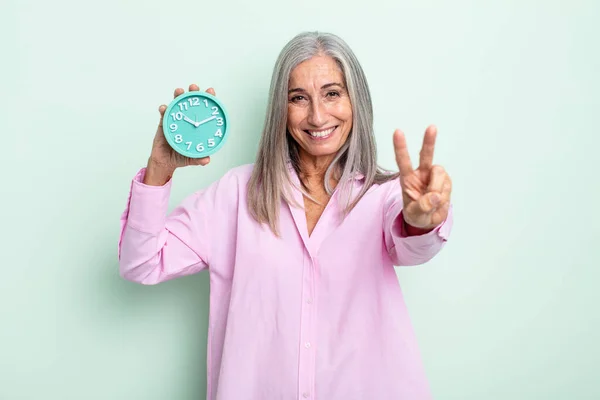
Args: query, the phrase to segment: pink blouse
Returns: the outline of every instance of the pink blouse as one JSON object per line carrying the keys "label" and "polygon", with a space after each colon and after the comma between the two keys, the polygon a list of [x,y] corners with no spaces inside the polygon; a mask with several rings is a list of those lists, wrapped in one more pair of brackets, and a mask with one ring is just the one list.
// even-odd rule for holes
{"label": "pink blouse", "polygon": [[[338,192],[334,193],[312,233],[308,235],[305,213],[282,202],[280,208],[280,238],[274,236],[267,226],[259,226],[249,214],[246,202],[246,188],[253,164],[233,168],[213,184],[190,195],[169,214],[168,205],[172,180],[161,186],[143,185],[144,167],[134,176],[126,208],[121,218],[121,233],[118,250],[121,276],[129,281],[150,285],[207,270],[210,277],[210,305],[207,352],[207,400],[390,400],[394,399],[423,400],[431,398],[418,347],[394,267],[423,264],[434,257],[444,246],[452,227],[452,206],[446,221],[429,233],[407,237],[403,234],[401,189],[398,180],[373,186],[343,221],[337,220]],[[357,189],[362,183],[362,176],[357,176],[353,183]],[[302,193],[295,191],[295,199],[303,205]],[[294,183],[299,178],[290,167]]]}

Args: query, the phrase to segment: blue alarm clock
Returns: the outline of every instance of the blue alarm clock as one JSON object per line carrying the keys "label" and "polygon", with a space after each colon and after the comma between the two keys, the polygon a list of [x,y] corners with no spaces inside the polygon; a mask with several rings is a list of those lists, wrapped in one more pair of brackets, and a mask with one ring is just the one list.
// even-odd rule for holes
{"label": "blue alarm clock", "polygon": [[207,92],[195,91],[189,91],[178,96],[170,103],[164,113],[163,120],[163,132],[168,143],[175,151],[189,158],[202,158],[213,154],[223,146],[228,136],[228,128],[229,124],[227,112],[222,103],[214,96]]}

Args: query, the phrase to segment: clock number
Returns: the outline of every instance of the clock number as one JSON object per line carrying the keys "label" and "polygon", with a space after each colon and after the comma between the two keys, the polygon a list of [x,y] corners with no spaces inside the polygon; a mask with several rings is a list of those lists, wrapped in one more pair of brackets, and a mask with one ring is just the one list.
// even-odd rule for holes
{"label": "clock number", "polygon": [[189,99],[190,105],[191,106],[195,106],[199,105],[199,98],[195,97],[196,98],[191,98]]}
{"label": "clock number", "polygon": [[171,123],[169,127],[171,131],[171,132],[175,132],[178,128],[178,125],[174,123],[172,123],[172,125]]}
{"label": "clock number", "polygon": [[217,126],[222,126],[223,124],[223,118],[217,118]]}
{"label": "clock number", "polygon": [[180,112],[176,112],[178,113],[171,113],[171,116],[174,118],[172,119],[178,120],[182,120],[183,116],[184,115]]}
{"label": "clock number", "polygon": [[180,143],[184,140],[183,139],[181,134],[176,134],[178,135],[175,135],[174,139],[176,143]]}
{"label": "clock number", "polygon": [[206,99],[203,100],[205,104],[205,107],[209,107],[208,102]]}
{"label": "clock number", "polygon": [[215,140],[212,138],[210,138],[206,141],[208,141],[208,147],[214,147],[215,145]]}
{"label": "clock number", "polygon": [[221,137],[222,137],[222,133],[221,129],[218,129],[214,135],[214,136]]}
{"label": "clock number", "polygon": [[188,106],[187,102],[183,102],[178,104],[180,109],[180,110],[184,111],[182,110],[188,110]]}
{"label": "clock number", "polygon": [[218,115],[219,113],[218,107],[214,106],[212,108],[213,112],[212,115]]}
{"label": "clock number", "polygon": [[190,141],[188,142],[186,142],[187,148],[187,150],[189,150],[192,144],[192,142]]}
{"label": "clock number", "polygon": [[203,150],[205,149],[203,143],[199,143],[196,147],[196,150],[199,152],[205,151]]}

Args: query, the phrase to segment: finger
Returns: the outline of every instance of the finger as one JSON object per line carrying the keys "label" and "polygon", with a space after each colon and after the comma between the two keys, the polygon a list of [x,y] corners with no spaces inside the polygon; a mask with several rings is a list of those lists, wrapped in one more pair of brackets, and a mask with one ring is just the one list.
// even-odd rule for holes
{"label": "finger", "polygon": [[447,175],[441,192],[440,201],[440,207],[449,204],[451,197],[452,184],[451,180]]}
{"label": "finger", "polygon": [[205,91],[208,93],[214,96],[216,96],[215,90],[213,88],[209,88]]}
{"label": "finger", "polygon": [[189,87],[189,91],[199,91],[200,89],[198,85],[196,84],[190,84]]}
{"label": "finger", "polygon": [[163,121],[164,113],[167,108],[168,107],[164,104],[163,104],[159,106],[158,110],[160,115],[158,127],[162,127]]}
{"label": "finger", "polygon": [[437,133],[437,129],[434,125],[430,125],[426,130],[423,141],[422,147],[420,153],[420,161],[419,168],[427,170],[432,167],[433,161],[434,150]]}
{"label": "finger", "polygon": [[439,194],[435,193],[429,193],[422,196],[418,199],[417,204],[421,213],[428,214],[434,212],[439,203]]}
{"label": "finger", "polygon": [[193,165],[199,165],[203,166],[207,165],[210,161],[210,157],[208,156],[209,157],[205,157],[197,159],[193,159],[192,162]]}
{"label": "finger", "polygon": [[396,161],[402,177],[406,177],[412,174],[413,170],[411,162],[406,143],[405,134],[400,130],[398,129],[394,131],[393,139]]}
{"label": "finger", "polygon": [[431,218],[431,223],[433,226],[437,226],[441,224],[441,223],[445,221],[448,215],[449,205],[449,203],[447,203],[442,206],[438,208],[435,212],[432,213]]}
{"label": "finger", "polygon": [[421,196],[418,192],[412,189],[406,188],[405,187],[404,191],[412,200],[417,201]]}
{"label": "finger", "polygon": [[184,89],[182,88],[176,88],[174,91],[174,98],[184,93]]}
{"label": "finger", "polygon": [[430,168],[429,184],[427,188],[427,192],[435,192],[441,194],[447,175],[443,167],[437,165]]}
{"label": "finger", "polygon": [[430,213],[434,211],[449,200],[449,196],[451,188],[451,181],[442,166],[434,166],[431,173],[429,186],[427,187],[426,194],[422,196],[418,199],[422,212]]}
{"label": "finger", "polygon": [[401,188],[408,196],[414,200],[418,200],[422,195],[422,194],[426,193],[426,188],[423,183],[418,177],[415,173],[411,173],[410,175],[402,177],[400,180]]}

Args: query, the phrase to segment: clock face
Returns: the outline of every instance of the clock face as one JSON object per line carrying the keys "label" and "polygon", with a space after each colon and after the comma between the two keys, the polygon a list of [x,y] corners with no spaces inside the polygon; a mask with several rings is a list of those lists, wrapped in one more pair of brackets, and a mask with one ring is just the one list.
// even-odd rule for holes
{"label": "clock face", "polygon": [[226,110],[217,98],[206,92],[190,91],[175,98],[165,111],[163,119],[163,130],[167,141],[174,150],[183,155],[192,158],[202,158],[215,153],[224,143],[227,137],[228,121]]}

